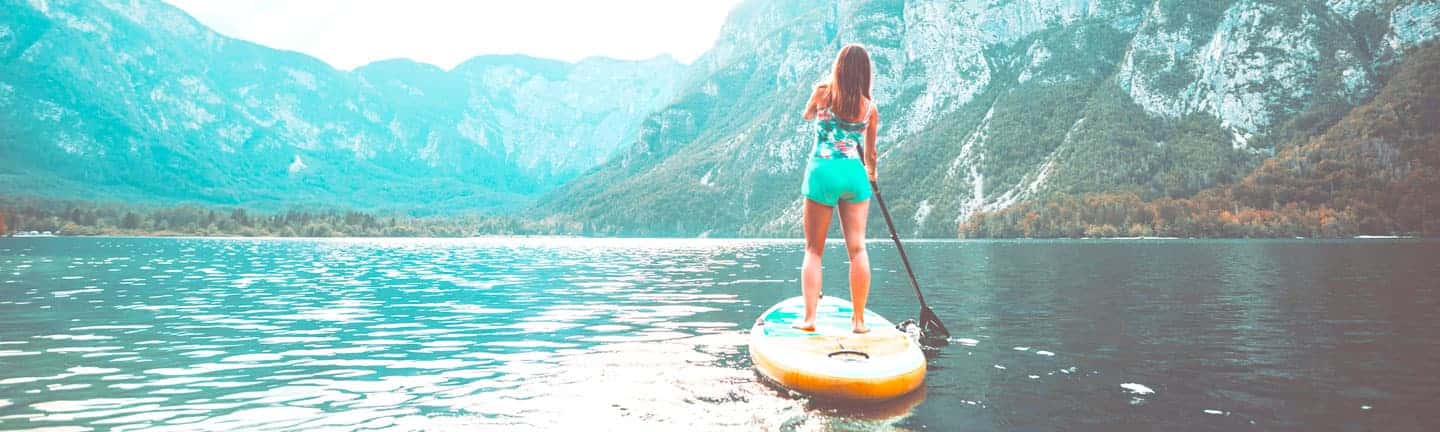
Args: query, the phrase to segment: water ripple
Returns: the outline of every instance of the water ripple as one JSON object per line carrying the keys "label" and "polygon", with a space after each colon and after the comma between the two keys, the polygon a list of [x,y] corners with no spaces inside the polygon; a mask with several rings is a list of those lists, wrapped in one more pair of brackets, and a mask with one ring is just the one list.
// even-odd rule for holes
{"label": "water ripple", "polygon": [[[1419,413],[1439,381],[1416,365],[1434,357],[1437,342],[1440,296],[1434,286],[1410,282],[1440,278],[1440,267],[1410,262],[1438,252],[1432,243],[1398,257],[1343,244],[1320,254],[1269,244],[1203,242],[1158,250],[1148,243],[916,243],[912,255],[931,303],[956,333],[951,345],[932,355],[927,391],[887,404],[844,406],[808,400],[757,381],[745,349],[748,324],[767,306],[794,294],[802,245],[795,241],[503,238],[456,240],[115,239],[5,239],[0,251],[0,429],[151,430],[557,430],[606,428],[654,430],[1092,429],[1118,419],[1150,429],[1323,428],[1376,429],[1375,413]],[[914,303],[892,251],[873,243],[876,278],[872,307],[894,319],[914,313]],[[826,292],[844,293],[841,244],[834,243],[827,262]],[[1378,299],[1375,286],[1398,290],[1399,303]],[[1278,390],[1312,389],[1325,404]]]}
{"label": "water ripple", "polygon": [[[418,429],[496,425],[524,429],[583,425],[585,416],[560,415],[559,407],[570,405],[587,413],[639,424],[660,420],[659,401],[680,410],[699,400],[741,402],[753,398],[780,409],[799,403],[755,382],[737,345],[741,327],[722,312],[748,302],[733,291],[714,292],[710,275],[720,268],[746,272],[744,288],[779,279],[739,267],[734,256],[768,246],[764,243],[614,241],[604,247],[581,241],[538,239],[531,241],[358,241],[139,240],[111,239],[99,243],[147,246],[127,250],[99,249],[128,256],[28,257],[14,268],[23,287],[44,276],[44,289],[26,289],[22,298],[4,297],[5,305],[73,308],[85,301],[96,301],[65,320],[67,330],[27,334],[18,327],[0,332],[0,357],[33,358],[0,375],[7,398],[0,401],[0,428],[44,426],[165,430],[296,430],[316,427]],[[744,398],[713,386],[717,381],[749,385]],[[27,317],[38,326],[57,316],[30,311]],[[66,263],[63,275],[37,269],[52,262]],[[697,424],[699,418],[675,412],[664,416]],[[732,424],[754,424],[749,417],[734,419]],[[640,396],[621,404],[602,402]]]}

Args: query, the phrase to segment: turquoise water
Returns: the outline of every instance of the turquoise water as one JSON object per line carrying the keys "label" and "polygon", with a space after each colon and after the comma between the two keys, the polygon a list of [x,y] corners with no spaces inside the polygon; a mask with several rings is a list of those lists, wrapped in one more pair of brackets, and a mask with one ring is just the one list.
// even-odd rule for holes
{"label": "turquoise water", "polygon": [[[809,400],[758,382],[747,357],[745,332],[758,314],[781,299],[798,294],[799,241],[543,239],[414,240],[250,240],[244,239],[0,238],[0,430],[66,426],[75,430],[674,430],[956,430],[1273,429],[1427,430],[1439,424],[1433,406],[1440,384],[1440,243],[1417,241],[1083,241],[919,242],[907,245],[932,305],[954,334],[950,344],[931,356],[925,392],[885,405],[856,407]],[[895,321],[913,317],[917,307],[890,245],[877,241],[871,245],[877,280],[870,306]],[[843,251],[837,242],[827,254],[826,294],[845,296]]]}

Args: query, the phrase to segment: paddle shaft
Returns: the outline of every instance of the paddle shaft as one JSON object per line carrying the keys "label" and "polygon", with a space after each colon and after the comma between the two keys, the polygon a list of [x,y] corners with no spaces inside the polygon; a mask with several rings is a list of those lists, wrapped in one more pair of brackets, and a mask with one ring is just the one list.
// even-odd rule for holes
{"label": "paddle shaft", "polygon": [[918,284],[918,281],[914,274],[906,253],[895,229],[892,218],[882,197],[877,182],[870,181],[874,197],[881,210],[882,214],[890,233],[890,235],[895,244],[900,257],[914,289],[922,309],[923,310],[929,309],[926,303],[922,292]]}

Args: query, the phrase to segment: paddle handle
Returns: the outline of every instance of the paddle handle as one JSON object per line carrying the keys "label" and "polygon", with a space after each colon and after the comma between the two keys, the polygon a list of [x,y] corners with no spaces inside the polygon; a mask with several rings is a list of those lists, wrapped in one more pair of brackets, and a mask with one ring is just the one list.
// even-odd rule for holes
{"label": "paddle handle", "polygon": [[906,253],[895,229],[892,218],[882,197],[877,182],[872,180],[870,183],[874,197],[881,210],[882,214],[906,271],[919,300],[922,309],[928,309],[922,292],[918,284],[918,281],[914,274]]}

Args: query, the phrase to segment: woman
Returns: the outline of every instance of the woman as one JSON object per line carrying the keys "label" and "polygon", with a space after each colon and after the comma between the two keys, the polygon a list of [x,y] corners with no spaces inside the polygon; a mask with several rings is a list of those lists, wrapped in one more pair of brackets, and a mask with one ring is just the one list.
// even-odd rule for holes
{"label": "woman", "polygon": [[876,180],[877,153],[874,148],[879,118],[870,96],[871,64],[868,54],[861,45],[851,44],[842,48],[835,60],[830,81],[817,85],[805,108],[804,119],[815,120],[816,139],[802,185],[804,200],[803,218],[806,252],[802,267],[802,290],[805,301],[805,317],[794,327],[808,331],[814,331],[817,304],[821,294],[821,262],[833,208],[838,208],[850,262],[851,299],[853,304],[852,328],[855,333],[868,333],[863,316],[871,278],[870,267],[864,241],[872,183]]}

